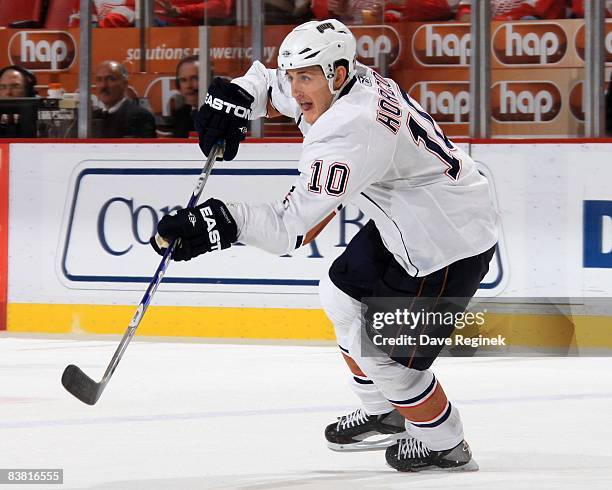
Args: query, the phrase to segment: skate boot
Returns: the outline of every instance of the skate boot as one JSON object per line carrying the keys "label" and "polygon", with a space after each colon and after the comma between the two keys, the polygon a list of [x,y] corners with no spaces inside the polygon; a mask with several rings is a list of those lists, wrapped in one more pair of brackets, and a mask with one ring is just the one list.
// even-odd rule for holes
{"label": "skate boot", "polygon": [[380,415],[368,415],[361,408],[351,413],[338,418],[338,422],[328,425],[325,430],[325,436],[329,448],[335,451],[356,451],[379,450],[384,449],[393,444],[405,434],[405,419],[396,410]]}
{"label": "skate boot", "polygon": [[386,449],[386,460],[389,466],[399,471],[406,472],[415,472],[423,470],[470,471],[474,471],[478,470],[478,466],[472,457],[471,451],[465,440],[461,442],[453,448],[441,451],[434,451],[429,449],[421,442],[413,438],[405,438],[399,440],[397,444],[391,446]]}

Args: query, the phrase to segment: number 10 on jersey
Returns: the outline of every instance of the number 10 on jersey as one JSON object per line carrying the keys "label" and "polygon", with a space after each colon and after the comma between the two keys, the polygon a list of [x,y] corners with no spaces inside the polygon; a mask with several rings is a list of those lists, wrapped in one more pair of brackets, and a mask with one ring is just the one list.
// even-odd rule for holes
{"label": "number 10 on jersey", "polygon": [[[324,186],[325,191],[328,195],[336,197],[345,193],[348,181],[350,170],[347,164],[340,162],[335,162],[329,167]],[[312,170],[312,173],[310,181],[308,185],[308,190],[311,192],[320,194],[322,192],[321,177],[323,164],[322,160],[315,160],[311,166]]]}

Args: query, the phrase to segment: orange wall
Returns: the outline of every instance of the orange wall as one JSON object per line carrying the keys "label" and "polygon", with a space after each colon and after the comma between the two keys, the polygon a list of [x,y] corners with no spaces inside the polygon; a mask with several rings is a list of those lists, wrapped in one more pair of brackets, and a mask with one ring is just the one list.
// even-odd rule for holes
{"label": "orange wall", "polygon": [[[491,22],[492,133],[495,137],[514,136],[580,136],[584,134],[583,94],[585,35],[583,19],[545,21]],[[453,137],[469,135],[469,25],[464,23],[427,23],[406,22],[377,26],[350,26],[357,39],[358,60],[376,68],[376,52],[389,53],[390,75],[436,119],[446,133]],[[183,57],[198,52],[198,27],[149,28],[146,37],[146,64],[144,72],[140,72],[139,30],[135,28],[109,29],[94,29],[92,39],[92,62],[93,66],[106,59],[114,59],[124,63],[131,74],[130,83],[137,95],[148,98],[154,112],[169,116],[175,96],[174,75],[177,62]],[[0,67],[17,62],[34,71],[42,87],[51,82],[61,82],[67,91],[75,91],[78,85],[78,29],[56,31],[0,29]],[[230,77],[241,75],[251,65],[250,28],[236,26],[215,26],[210,30],[210,57],[213,74]],[[270,68],[275,68],[279,45],[292,26],[268,26],[265,30],[264,62]],[[612,69],[612,19],[607,19],[605,36],[607,80]]]}

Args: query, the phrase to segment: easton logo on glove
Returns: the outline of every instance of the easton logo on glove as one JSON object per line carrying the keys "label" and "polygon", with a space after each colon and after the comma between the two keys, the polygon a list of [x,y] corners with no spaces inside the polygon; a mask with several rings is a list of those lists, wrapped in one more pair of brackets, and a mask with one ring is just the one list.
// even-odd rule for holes
{"label": "easton logo on glove", "polygon": [[209,94],[207,94],[205,104],[211,107],[216,110],[229,114],[233,113],[237,117],[244,119],[248,119],[252,113],[251,109],[240,106],[223,100],[219,98],[216,98]]}
{"label": "easton logo on glove", "polygon": [[189,222],[191,223],[194,228],[195,226],[197,221],[195,216],[193,213],[189,212],[188,215]]}
{"label": "easton logo on glove", "polygon": [[222,201],[211,198],[195,208],[180,209],[174,215],[165,215],[157,225],[157,235],[151,238],[150,243],[158,254],[163,255],[172,240],[180,237],[180,241],[176,246],[171,258],[176,261],[185,261],[204,253],[229,248],[237,238],[237,225],[230,212]]}
{"label": "easton logo on glove", "polygon": [[195,127],[199,135],[199,145],[204,154],[208,156],[214,145],[221,140],[225,143],[223,155],[223,159],[227,161],[235,158],[240,143],[245,137],[247,130],[247,121],[252,113],[251,106],[255,99],[241,87],[217,76],[213,81],[208,89],[205,102],[201,107],[195,119]]}
{"label": "easton logo on glove", "polygon": [[220,232],[216,229],[217,223],[214,217],[212,209],[209,207],[205,207],[201,209],[205,221],[207,225],[207,230],[208,232],[211,251],[214,250],[221,250]]}

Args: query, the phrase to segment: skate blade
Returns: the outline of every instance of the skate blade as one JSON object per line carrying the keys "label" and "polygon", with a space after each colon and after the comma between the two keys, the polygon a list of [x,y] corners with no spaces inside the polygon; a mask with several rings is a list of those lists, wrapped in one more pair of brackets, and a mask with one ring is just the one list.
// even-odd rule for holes
{"label": "skate blade", "polygon": [[479,470],[479,466],[475,460],[471,459],[469,462],[464,465],[460,466],[446,468],[434,467],[432,469],[433,471],[448,472],[464,472],[477,471]]}
{"label": "skate blade", "polygon": [[372,451],[383,450],[397,443],[398,440],[406,437],[406,432],[396,434],[391,434],[387,435],[383,438],[376,439],[370,438],[358,442],[347,444],[339,444],[327,442],[328,448],[337,452],[355,452]]}
{"label": "skate blade", "polygon": [[[426,467],[407,470],[399,470],[397,471],[411,473],[422,472],[466,472],[477,471],[479,470],[479,466],[475,460],[471,459],[469,462],[464,465],[460,466],[448,467],[445,468],[436,466],[428,466]],[[393,469],[388,463],[387,464],[388,467]]]}

